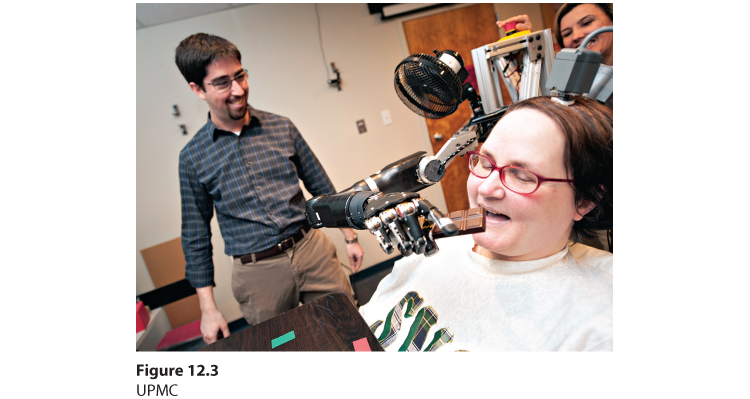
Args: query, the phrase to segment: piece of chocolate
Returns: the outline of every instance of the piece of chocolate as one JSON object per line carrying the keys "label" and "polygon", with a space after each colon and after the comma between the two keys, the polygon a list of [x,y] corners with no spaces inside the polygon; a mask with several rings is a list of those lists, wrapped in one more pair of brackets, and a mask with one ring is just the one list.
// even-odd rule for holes
{"label": "piece of chocolate", "polygon": [[[486,213],[484,209],[480,207],[470,209],[452,212],[447,215],[459,229],[458,235],[471,234],[482,232],[484,232],[486,228]],[[435,226],[432,231],[433,239],[436,239],[446,237],[442,230]]]}

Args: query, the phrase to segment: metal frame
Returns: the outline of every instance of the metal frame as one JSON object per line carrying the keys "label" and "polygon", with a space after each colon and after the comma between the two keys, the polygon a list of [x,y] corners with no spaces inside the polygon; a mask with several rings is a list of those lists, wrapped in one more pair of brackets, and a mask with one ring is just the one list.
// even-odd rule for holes
{"label": "metal frame", "polygon": [[[477,80],[478,90],[481,94],[484,113],[490,113],[504,106],[500,84],[505,84],[511,96],[513,102],[542,95],[550,95],[549,90],[545,86],[550,74],[554,56],[553,44],[551,30],[547,29],[491,43],[472,50],[472,56]],[[505,77],[502,72],[508,65],[507,56],[523,53],[522,70],[519,83],[515,76]],[[515,89],[518,84],[518,93]]]}

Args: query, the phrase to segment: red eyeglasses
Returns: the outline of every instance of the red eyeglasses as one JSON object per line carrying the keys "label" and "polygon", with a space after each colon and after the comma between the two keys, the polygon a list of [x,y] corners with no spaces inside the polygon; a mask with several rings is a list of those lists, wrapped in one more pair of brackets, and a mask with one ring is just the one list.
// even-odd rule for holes
{"label": "red eyeglasses", "polygon": [[563,179],[551,179],[522,168],[510,165],[499,167],[489,158],[476,151],[468,151],[468,166],[471,173],[477,177],[484,179],[490,176],[491,173],[496,170],[499,172],[501,182],[506,188],[516,193],[526,195],[531,194],[537,190],[542,183],[547,181],[554,182],[566,182],[571,183],[575,180]]}

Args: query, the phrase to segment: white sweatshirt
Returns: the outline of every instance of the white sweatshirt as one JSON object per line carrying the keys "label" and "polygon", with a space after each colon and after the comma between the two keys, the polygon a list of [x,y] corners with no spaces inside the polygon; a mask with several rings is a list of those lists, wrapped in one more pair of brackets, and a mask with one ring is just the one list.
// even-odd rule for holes
{"label": "white sweatshirt", "polygon": [[586,254],[586,261],[578,261],[567,248],[547,258],[520,262],[492,260],[472,252],[474,242],[471,235],[437,240],[441,252],[432,257],[414,255],[396,262],[391,273],[382,280],[370,301],[359,309],[386,351],[516,351],[598,350],[611,351],[613,347],[612,316],[613,292],[612,275],[599,265],[607,265],[611,273],[612,254],[602,251],[590,251],[580,243],[575,245],[577,252]]}

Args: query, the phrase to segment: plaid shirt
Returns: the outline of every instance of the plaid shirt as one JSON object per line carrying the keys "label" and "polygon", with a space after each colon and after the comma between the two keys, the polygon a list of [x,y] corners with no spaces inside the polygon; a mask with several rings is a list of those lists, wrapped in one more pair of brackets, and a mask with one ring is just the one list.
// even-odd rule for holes
{"label": "plaid shirt", "polygon": [[179,170],[182,217],[182,245],[186,263],[186,279],[196,288],[212,285],[214,273],[213,267],[210,222],[215,208],[227,255],[238,256],[263,251],[291,236],[307,223],[304,215],[305,201],[299,183],[300,178],[309,192],[315,196],[334,193],[335,189],[320,163],[291,121],[287,118],[248,107],[250,122],[243,127],[240,135],[218,129],[211,121],[209,112],[208,122],[201,128],[180,153]]}

